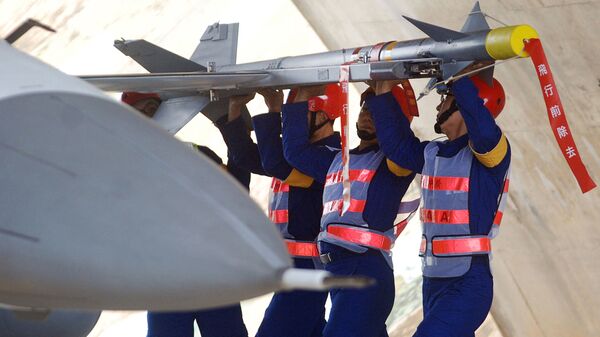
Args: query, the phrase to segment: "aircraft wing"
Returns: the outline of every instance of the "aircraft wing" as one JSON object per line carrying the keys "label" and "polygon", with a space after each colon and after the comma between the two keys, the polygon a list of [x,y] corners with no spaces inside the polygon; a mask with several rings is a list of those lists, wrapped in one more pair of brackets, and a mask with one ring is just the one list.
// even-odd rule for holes
{"label": "aircraft wing", "polygon": [[199,72],[186,72],[182,73],[162,73],[140,74],[111,75],[91,76],[80,76],[80,78],[104,91],[130,91],[149,92],[172,91],[207,91],[213,89],[222,90],[239,88],[240,84],[262,80],[270,75],[266,72],[221,72],[217,73]]}

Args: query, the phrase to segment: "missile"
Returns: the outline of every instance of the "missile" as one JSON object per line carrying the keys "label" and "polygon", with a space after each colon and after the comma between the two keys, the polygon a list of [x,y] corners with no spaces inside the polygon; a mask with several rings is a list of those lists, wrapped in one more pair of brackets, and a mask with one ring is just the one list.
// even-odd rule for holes
{"label": "missile", "polygon": [[[200,110],[214,121],[222,116],[210,112],[211,102],[266,87],[281,88],[334,83],[340,80],[340,65],[349,66],[349,82],[396,79],[432,78],[428,90],[437,81],[447,80],[473,62],[491,62],[529,56],[524,50],[524,40],[538,37],[537,31],[528,25],[516,25],[490,29],[477,1],[459,32],[407,17],[404,17],[429,37],[404,41],[391,41],[360,47],[239,64],[235,62],[238,24],[216,24],[209,26],[201,38],[201,42],[189,60],[165,50],[144,40],[115,40],[115,47],[145,67],[152,74],[141,74],[81,76],[87,81],[106,91],[132,91],[159,92],[165,101],[154,119],[174,134]],[[481,73],[486,81],[491,82],[493,67]],[[194,63],[197,71],[185,71],[193,68]]]}
{"label": "missile", "polygon": [[[208,60],[211,71],[201,72],[148,74],[124,75],[121,82],[114,76],[89,76],[84,78],[103,89],[112,91],[127,90],[203,90],[252,89],[262,87],[275,87],[288,88],[302,85],[325,84],[339,81],[339,66],[347,63],[350,67],[350,81],[355,82],[388,79],[406,79],[424,77],[450,77],[472,62],[504,60],[516,57],[529,57],[523,49],[525,40],[538,37],[537,31],[528,25],[517,25],[491,29],[487,23],[478,3],[476,3],[461,30],[456,31],[406,17],[405,18],[429,37],[405,41],[392,41],[366,46],[298,56],[294,56],[241,64],[222,64]],[[116,47],[142,64],[140,57],[159,53],[139,49],[141,40],[132,41],[116,41]],[[171,76],[168,80],[161,81],[160,77]],[[159,47],[144,45],[152,50]],[[200,41],[211,43],[203,37]],[[172,82],[163,86],[160,82]],[[236,73],[239,79],[236,83]],[[148,85],[142,86],[145,81]]]}

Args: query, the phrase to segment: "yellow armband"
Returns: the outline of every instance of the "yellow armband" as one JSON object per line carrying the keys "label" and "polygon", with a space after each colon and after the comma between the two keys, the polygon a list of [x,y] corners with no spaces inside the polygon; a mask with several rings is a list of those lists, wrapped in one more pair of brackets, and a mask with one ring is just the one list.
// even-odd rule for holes
{"label": "yellow armband", "polygon": [[398,165],[389,159],[386,158],[386,162],[388,167],[391,172],[397,176],[404,177],[409,175],[413,172]]}
{"label": "yellow armband", "polygon": [[298,187],[307,188],[311,186],[314,180],[314,179],[310,177],[295,169],[293,169],[289,175],[285,180],[284,183],[285,183],[291,186]]}
{"label": "yellow armband", "polygon": [[508,147],[508,143],[506,138],[503,133],[497,145],[490,151],[486,153],[482,154],[479,153],[474,150],[470,143],[469,144],[470,148],[474,155],[480,163],[489,168],[493,168],[502,162],[507,153]]}

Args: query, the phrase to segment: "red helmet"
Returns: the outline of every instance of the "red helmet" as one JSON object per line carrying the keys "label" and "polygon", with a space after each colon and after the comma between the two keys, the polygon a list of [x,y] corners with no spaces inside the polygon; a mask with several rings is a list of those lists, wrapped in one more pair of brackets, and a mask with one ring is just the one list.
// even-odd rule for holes
{"label": "red helmet", "polygon": [[149,93],[129,92],[123,92],[121,97],[121,101],[129,105],[133,105],[142,100],[147,99],[155,99],[159,101],[161,101],[161,99],[159,95],[155,93]]}
{"label": "red helmet", "polygon": [[477,88],[479,92],[479,96],[483,101],[485,106],[489,111],[495,119],[499,115],[504,108],[505,102],[505,93],[503,88],[499,81],[494,78],[491,87],[482,79],[478,76],[472,76],[471,79]]}
{"label": "red helmet", "polygon": [[[399,85],[392,88],[391,92],[400,106],[404,114],[411,123],[414,116],[419,116],[418,109],[414,95],[414,92],[408,81],[407,81],[401,85],[404,87],[399,86]],[[371,95],[375,93],[373,89],[370,87],[361,94],[360,103],[362,107],[368,95]]]}

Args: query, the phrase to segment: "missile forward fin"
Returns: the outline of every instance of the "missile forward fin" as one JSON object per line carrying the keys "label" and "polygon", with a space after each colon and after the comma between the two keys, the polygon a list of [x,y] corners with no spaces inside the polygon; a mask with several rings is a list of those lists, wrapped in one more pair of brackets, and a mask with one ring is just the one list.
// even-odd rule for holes
{"label": "missile forward fin", "polygon": [[463,33],[452,30],[442,27],[423,22],[406,16],[402,16],[434,40],[438,42],[442,42],[450,40],[458,40],[469,35]]}
{"label": "missile forward fin", "polygon": [[443,88],[448,88],[444,85],[440,87],[438,82],[443,81],[448,79],[456,74],[472,63],[471,61],[463,61],[461,62],[451,63],[447,63],[442,65],[442,79],[438,78],[431,78],[428,82],[423,90],[418,97],[417,101],[423,97],[427,95],[434,89],[441,90],[446,90]]}
{"label": "missile forward fin", "polygon": [[[486,30],[490,29],[490,28],[480,7],[479,1],[476,1],[462,28],[461,27],[461,32],[465,33]],[[493,67],[482,70],[479,74],[479,78],[480,76],[487,84],[491,86],[493,81],[493,77],[494,67]]]}
{"label": "missile forward fin", "polygon": [[446,80],[451,77],[455,75],[468,66],[473,62],[470,61],[460,61],[462,62],[448,63],[443,64],[442,68],[443,72],[443,79]]}
{"label": "missile forward fin", "polygon": [[481,10],[479,3],[479,1],[477,1],[472,9],[465,22],[462,28],[461,27],[461,32],[465,33],[478,31],[490,29],[490,28],[485,18],[485,16]]}

